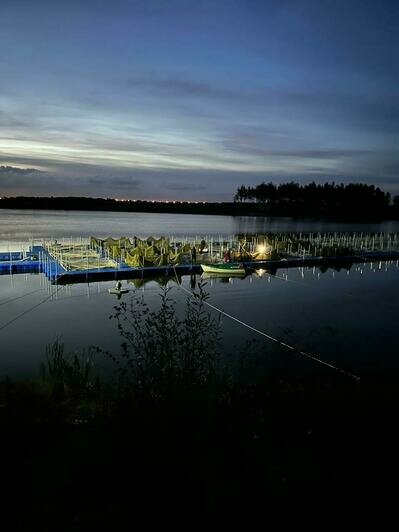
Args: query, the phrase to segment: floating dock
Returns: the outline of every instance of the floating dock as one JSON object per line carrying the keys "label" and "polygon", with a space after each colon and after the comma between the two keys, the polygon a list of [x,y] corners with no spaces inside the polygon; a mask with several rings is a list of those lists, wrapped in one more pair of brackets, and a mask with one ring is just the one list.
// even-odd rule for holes
{"label": "floating dock", "polygon": [[[122,262],[117,263],[116,267],[89,268],[82,270],[68,270],[53,256],[47,250],[44,246],[32,246],[28,252],[22,253],[14,252],[0,253],[0,274],[9,274],[30,273],[34,274],[43,273],[52,283],[65,284],[123,279],[131,279],[179,276],[185,275],[198,274],[202,272],[200,264],[187,264],[140,267],[131,267]],[[315,257],[311,256],[272,260],[241,261],[245,268],[252,269],[263,269],[272,273],[280,269],[296,267],[343,267],[358,263],[366,263],[372,261],[378,261],[399,260],[399,251],[385,251],[365,252],[354,255],[330,257]]]}

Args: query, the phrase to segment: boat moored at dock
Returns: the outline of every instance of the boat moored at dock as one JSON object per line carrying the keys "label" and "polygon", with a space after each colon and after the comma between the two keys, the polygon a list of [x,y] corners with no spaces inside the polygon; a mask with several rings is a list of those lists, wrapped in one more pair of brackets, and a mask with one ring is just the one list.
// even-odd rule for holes
{"label": "boat moored at dock", "polygon": [[201,264],[201,267],[204,273],[222,274],[229,275],[243,275],[247,272],[245,268],[242,264],[234,263],[219,263],[217,264]]}

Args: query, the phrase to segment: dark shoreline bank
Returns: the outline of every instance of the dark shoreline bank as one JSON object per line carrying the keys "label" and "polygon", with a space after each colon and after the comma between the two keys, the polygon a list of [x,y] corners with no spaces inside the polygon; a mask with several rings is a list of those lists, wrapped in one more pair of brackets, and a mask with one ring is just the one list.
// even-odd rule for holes
{"label": "dark shoreline bank", "polygon": [[371,213],[369,209],[364,209],[362,205],[356,205],[348,211],[339,206],[333,210],[324,209],[319,206],[308,207],[295,205],[283,202],[277,204],[234,202],[158,202],[139,200],[122,201],[108,198],[64,197],[3,197],[0,201],[0,209],[31,210],[54,210],[77,211],[156,213],[236,216],[267,217],[286,217],[302,219],[304,218],[317,220],[351,222],[361,222],[399,220],[399,209],[395,206],[390,206],[383,210],[376,210]]}

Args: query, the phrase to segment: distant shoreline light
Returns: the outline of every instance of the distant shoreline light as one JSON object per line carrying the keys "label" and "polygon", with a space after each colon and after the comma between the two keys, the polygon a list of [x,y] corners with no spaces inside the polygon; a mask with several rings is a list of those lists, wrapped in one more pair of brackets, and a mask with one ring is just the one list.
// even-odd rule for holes
{"label": "distant shoreline light", "polygon": [[[183,200],[150,200],[136,199],[116,198],[112,198],[114,201],[119,202],[147,202],[155,204],[156,203],[161,203],[170,204],[168,203],[179,204],[185,203],[192,204],[205,204],[210,202],[203,201]],[[212,202],[215,203],[221,203],[219,202]]]}

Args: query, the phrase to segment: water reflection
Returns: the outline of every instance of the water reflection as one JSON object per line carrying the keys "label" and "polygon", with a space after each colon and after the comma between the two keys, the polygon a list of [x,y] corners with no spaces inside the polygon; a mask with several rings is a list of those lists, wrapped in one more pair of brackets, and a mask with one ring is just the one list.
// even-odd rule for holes
{"label": "water reflection", "polygon": [[280,217],[275,218],[269,217],[245,217],[239,216],[234,218],[234,233],[250,233],[287,232],[313,232],[317,233],[330,232],[346,232],[350,231],[363,232],[396,232],[399,228],[399,222],[395,220],[379,222],[346,222],[308,219],[299,219]]}
{"label": "water reflection", "polygon": [[94,212],[82,211],[66,212],[60,211],[0,210],[0,243],[7,251],[7,243],[18,242],[29,242],[33,239],[87,238],[94,234],[101,237],[137,234],[143,236],[167,234],[176,237],[203,235],[219,236],[246,233],[259,233],[292,231],[297,232],[371,231],[382,232],[392,232],[399,231],[399,221],[363,223],[350,223],[284,218],[244,217],[150,213]]}
{"label": "water reflection", "polygon": [[145,277],[132,279],[128,279],[127,282],[132,285],[137,289],[143,289],[147,285],[152,285],[156,284],[159,287],[163,287],[170,286],[173,284],[182,283],[182,276],[178,275],[176,277],[169,277],[165,276],[157,277]]}
{"label": "water reflection", "polygon": [[[160,287],[171,287],[170,296],[176,300],[177,308],[182,308],[188,295],[178,288],[178,283],[191,290],[195,289],[202,278],[206,284],[205,288],[209,293],[211,303],[259,329],[330,361],[355,372],[384,371],[399,366],[395,333],[399,319],[399,270],[398,261],[360,263],[324,268],[260,269],[240,278],[192,275],[177,278],[136,279],[128,281],[131,292],[123,301],[129,301],[134,291],[141,290],[150,308],[158,308]],[[115,281],[61,286],[51,285],[43,275],[30,275],[0,276],[0,328],[11,322],[0,331],[0,374],[36,373],[44,352],[45,345],[60,337],[70,352],[93,344],[109,350],[119,349],[119,340],[113,321],[108,319],[117,301],[107,290],[115,286]],[[228,320],[223,318],[223,351],[229,364],[238,364],[241,356],[249,358],[257,356],[266,364],[288,355],[276,351],[264,339],[260,339]],[[299,367],[312,371],[312,364],[301,363]]]}

